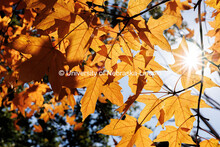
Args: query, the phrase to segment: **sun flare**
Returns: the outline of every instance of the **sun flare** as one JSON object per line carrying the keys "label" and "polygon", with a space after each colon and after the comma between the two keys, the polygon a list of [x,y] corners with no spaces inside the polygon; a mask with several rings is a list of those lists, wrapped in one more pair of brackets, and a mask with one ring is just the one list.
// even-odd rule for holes
{"label": "sun flare", "polygon": [[195,69],[195,71],[198,67],[199,63],[199,52],[198,51],[194,49],[195,50],[191,50],[188,52],[186,52],[186,56],[183,57],[183,63],[185,67],[191,69]]}

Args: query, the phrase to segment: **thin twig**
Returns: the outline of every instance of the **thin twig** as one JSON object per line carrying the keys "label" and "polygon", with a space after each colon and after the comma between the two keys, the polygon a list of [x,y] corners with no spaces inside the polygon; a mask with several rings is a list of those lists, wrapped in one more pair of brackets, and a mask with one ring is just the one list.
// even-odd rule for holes
{"label": "thin twig", "polygon": [[199,20],[200,36],[201,45],[202,55],[202,64],[201,79],[201,83],[199,95],[198,101],[197,112],[197,124],[196,139],[196,143],[197,147],[199,147],[198,136],[200,125],[200,105],[203,89],[203,85],[204,69],[204,52],[203,37],[202,23],[201,20],[201,4],[202,0],[199,0],[197,4],[194,8],[194,10],[197,6],[198,4],[198,16]]}
{"label": "thin twig", "polygon": [[171,0],[163,0],[163,1],[155,5],[150,8],[146,9],[148,10],[142,11],[142,12],[137,14],[130,17],[128,17],[128,19],[132,19],[145,13],[149,11],[154,9],[156,7],[160,5],[169,1]]}
{"label": "thin twig", "polygon": [[58,46],[56,45],[58,45],[70,34],[75,30],[83,23],[84,23],[84,21],[79,24],[73,29],[64,36],[54,47],[54,48]]}
{"label": "thin twig", "polygon": [[179,93],[189,89],[201,83],[201,81],[198,82],[188,87],[178,91],[175,93]]}

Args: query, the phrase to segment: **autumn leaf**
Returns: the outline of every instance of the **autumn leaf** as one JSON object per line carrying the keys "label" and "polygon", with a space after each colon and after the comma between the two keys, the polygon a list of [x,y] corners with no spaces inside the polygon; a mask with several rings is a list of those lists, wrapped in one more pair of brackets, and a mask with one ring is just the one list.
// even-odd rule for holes
{"label": "autumn leaf", "polygon": [[[176,72],[176,73],[181,74],[181,82],[184,88],[186,88],[197,83],[201,81],[201,75],[195,73],[202,67],[200,55],[195,54],[189,51],[187,43],[185,39],[185,37],[183,37],[182,41],[177,49],[173,50],[172,51],[175,61],[176,62],[172,65],[170,65],[171,69]],[[203,90],[206,88],[209,88],[214,86],[218,86],[218,85],[214,83],[211,79],[205,76],[203,81],[204,85]],[[200,90],[200,84],[198,84],[194,86],[198,90]]]}
{"label": "autumn leaf", "polygon": [[154,73],[154,75],[150,74],[148,74],[146,75],[147,81],[144,87],[145,90],[148,90],[156,92],[160,91],[162,86],[163,86],[163,82],[161,78],[160,78],[158,74]]}
{"label": "autumn leaf", "polygon": [[[129,77],[129,85],[133,93],[137,92],[136,91],[138,79],[138,76],[143,72],[141,71],[150,70],[148,71],[155,70],[165,70],[165,68],[164,68],[155,61],[153,56],[144,56],[141,54],[136,54],[134,58],[133,56],[133,62],[129,64],[125,62],[121,62],[117,64],[117,71],[125,74],[126,76],[126,72]],[[144,72],[143,74],[145,74]]]}
{"label": "autumn leaf", "polygon": [[15,97],[12,101],[11,110],[15,110],[17,107],[19,111],[20,111],[23,116],[25,116],[25,109],[29,107],[31,107],[31,105],[36,105],[34,106],[41,107],[43,105],[44,99],[43,94],[50,90],[49,89],[48,85],[44,84],[36,83],[31,85],[29,85],[31,86],[24,91],[20,93],[15,95]]}
{"label": "autumn leaf", "polygon": [[66,122],[71,125],[75,125],[77,123],[75,122],[76,116],[75,115],[69,116],[68,114],[66,117]]}
{"label": "autumn leaf", "polygon": [[169,143],[169,147],[181,147],[182,142],[183,143],[192,145],[196,145],[195,144],[190,136],[188,132],[183,131],[181,128],[177,128],[173,126],[166,126],[166,130],[165,131],[161,131],[160,133],[154,141],[155,142],[161,142],[168,141]]}
{"label": "autumn leaf", "polygon": [[208,140],[205,140],[201,142],[200,142],[199,146],[200,144],[200,147],[219,147],[220,146],[219,141],[219,140],[212,138]]}
{"label": "autumn leaf", "polygon": [[[186,88],[197,83],[201,81],[201,75],[195,74],[193,74],[189,76],[187,75],[183,75],[181,78],[181,82],[183,86],[183,88]],[[218,85],[212,81],[212,79],[208,77],[204,76],[203,77],[203,92],[204,90],[204,89],[214,87],[219,87],[219,85]],[[200,89],[200,84],[198,84],[194,86],[199,92]]]}
{"label": "autumn leaf", "polygon": [[166,3],[166,9],[164,10],[164,14],[172,15],[172,16],[176,17],[177,21],[176,20],[176,25],[180,28],[182,23],[182,19],[181,10],[187,10],[192,8],[188,3],[188,1],[183,1],[183,2],[179,0],[173,0],[175,1],[170,1]]}
{"label": "autumn leaf", "polygon": [[150,18],[147,23],[147,25],[151,33],[147,34],[148,37],[151,43],[155,44],[153,45],[157,45],[162,49],[163,49],[170,52],[171,48],[168,42],[164,36],[163,37],[163,32],[166,28],[167,29],[177,22],[177,18],[175,16],[169,15],[163,15],[163,16],[156,20],[151,17]]}
{"label": "autumn leaf", "polygon": [[106,98],[112,102],[112,103],[117,105],[120,106],[123,104],[123,95],[121,94],[121,90],[122,88],[120,87],[118,82],[113,82],[109,84],[108,84],[104,86],[103,85],[102,92],[104,94],[105,98]]}
{"label": "autumn leaf", "polygon": [[40,10],[40,11],[37,17],[36,18],[36,22],[35,20],[34,24],[38,30],[39,29],[45,30],[49,28],[55,24],[55,20],[57,19],[62,20],[69,22],[71,21],[71,14],[74,13],[74,1],[72,0],[67,1],[59,0],[53,0],[49,2],[45,1],[35,0],[34,1],[26,0],[27,6],[28,9],[32,8]]}
{"label": "autumn leaf", "polygon": [[[191,118],[192,114],[190,110],[192,108],[197,108],[198,102],[198,96],[192,95],[191,96],[191,91],[187,91],[177,96],[173,96],[166,98],[164,98],[164,104],[165,118],[164,116],[165,121],[166,121],[173,117],[173,114],[175,118],[175,122],[177,126],[181,126],[183,128],[191,129],[193,126],[193,122],[195,121],[195,117]],[[205,107],[210,108],[210,106],[206,104],[202,99],[200,105],[202,109],[203,108]],[[190,118],[189,120],[186,119]],[[187,120],[186,122],[184,121]]]}
{"label": "autumn leaf", "polygon": [[127,26],[127,30],[122,32],[122,33],[119,37],[120,44],[122,47],[124,53],[128,56],[132,56],[132,54],[131,49],[137,51],[141,49],[141,45],[138,35],[135,31],[134,27],[129,26],[128,28]]}
{"label": "autumn leaf", "polygon": [[159,120],[161,113],[160,113],[163,106],[162,100],[158,98],[153,94],[149,95],[140,95],[137,99],[138,102],[141,102],[146,104],[146,105],[143,110],[142,110],[138,119],[138,122],[142,124],[143,124],[151,119],[153,115],[156,115],[157,119]]}
{"label": "autumn leaf", "polygon": [[143,147],[152,145],[152,142],[148,136],[153,132],[151,130],[144,127],[137,123],[137,121],[135,118],[128,115],[127,114],[125,120],[118,121],[117,119],[111,119],[111,120],[110,124],[106,126],[106,127],[96,133],[99,133],[107,135],[120,136],[122,137],[121,141],[117,144],[117,147],[123,146],[127,146],[131,147],[135,144],[137,146]]}
{"label": "autumn leaf", "polygon": [[40,126],[42,125],[34,125],[34,129],[35,127],[34,132],[35,132],[39,133],[43,131],[42,127]]}
{"label": "autumn leaf", "polygon": [[47,36],[36,37],[30,36],[21,35],[10,44],[8,45],[15,49],[25,54],[30,54],[33,56],[32,57],[23,62],[19,67],[19,77],[21,81],[25,82],[29,82],[33,80],[35,80],[40,81],[46,73],[47,75],[48,73],[50,84],[51,82],[52,88],[56,96],[60,93],[61,89],[62,79],[61,81],[62,75],[61,77],[58,73],[60,70],[65,71],[64,68],[66,60],[63,54],[59,51],[53,48],[52,44],[49,37]]}
{"label": "autumn leaf", "polygon": [[136,100],[141,93],[141,92],[143,88],[146,83],[146,80],[145,75],[139,75],[138,79],[136,92],[135,95],[131,96],[129,96],[129,97],[125,103],[117,109],[115,110],[118,111],[120,113],[124,112],[123,113],[120,118],[119,120],[122,119],[123,115],[124,116],[131,106]]}
{"label": "autumn leaf", "polygon": [[135,15],[139,13],[146,8],[151,1],[152,0],[130,0],[128,4],[128,10],[127,10],[129,15],[131,16]]}
{"label": "autumn leaf", "polygon": [[87,86],[86,84],[87,89],[81,101],[82,104],[81,111],[83,115],[83,122],[87,116],[92,113],[94,113],[96,104],[98,98],[101,94],[102,92],[105,96],[105,97],[109,99],[113,104],[122,105],[123,101],[123,97],[121,93],[120,94],[121,87],[116,84],[117,83],[112,83],[108,85],[104,85],[108,78],[108,76],[106,75],[96,75],[98,76],[94,76],[86,80]]}
{"label": "autumn leaf", "polygon": [[169,28],[170,27],[174,24],[175,24],[177,20],[175,16],[169,15],[163,15],[158,19],[154,19],[151,17],[149,18],[147,25],[142,17],[138,17],[131,21],[132,24],[134,25],[138,32],[138,34],[141,40],[142,40],[148,45],[152,47],[153,45],[157,45],[161,48],[165,50],[170,52],[171,50],[171,48],[168,42],[164,36],[163,37],[163,32],[164,30]]}
{"label": "autumn leaf", "polygon": [[85,55],[88,51],[90,43],[89,43],[91,35],[93,34],[93,28],[89,27],[88,26],[86,22],[79,16],[77,15],[75,18],[75,22],[70,24],[69,29],[69,35],[65,38],[68,39],[70,41],[70,45],[67,47],[66,52],[66,58],[68,62],[71,67],[78,65],[86,57]]}

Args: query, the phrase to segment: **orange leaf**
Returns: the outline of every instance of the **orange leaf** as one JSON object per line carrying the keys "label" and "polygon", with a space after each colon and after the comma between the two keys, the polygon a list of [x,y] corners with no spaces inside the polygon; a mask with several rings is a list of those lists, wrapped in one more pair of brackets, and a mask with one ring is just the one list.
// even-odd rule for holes
{"label": "orange leaf", "polygon": [[137,121],[135,118],[128,115],[127,114],[125,120],[121,120],[119,123],[117,119],[111,119],[111,123],[101,130],[96,133],[99,133],[107,135],[120,136],[122,137],[121,141],[117,144],[117,147],[121,147],[126,146],[131,147],[135,144],[136,146],[141,147],[151,146],[152,144],[152,142],[148,136],[153,132],[151,130],[144,127],[137,123]]}
{"label": "orange leaf", "polygon": [[[191,91],[186,91],[178,96],[174,96],[167,98],[164,102],[165,104],[163,110],[164,108],[165,114],[165,121],[166,121],[173,117],[174,114],[175,118],[175,122],[177,126],[180,126],[180,124],[182,128],[186,128],[190,129],[193,127],[193,123],[195,119],[194,117],[187,120],[192,114],[190,110],[192,108],[197,108],[198,102],[198,96],[192,95],[191,96]],[[201,108],[207,107],[210,108],[210,106],[208,105],[202,100],[200,104]],[[185,122],[183,121],[188,120]]]}
{"label": "orange leaf", "polygon": [[149,95],[140,95],[137,99],[137,101],[141,102],[146,104],[146,105],[143,110],[142,110],[138,119],[138,122],[143,124],[151,119],[153,115],[157,115],[156,116],[159,121],[160,114],[160,110],[162,109],[163,104],[161,102],[163,101],[159,99],[153,94]]}
{"label": "orange leaf", "polygon": [[200,145],[199,143],[200,147],[220,147],[219,140],[212,138],[208,140],[205,140],[201,142],[200,141]]}
{"label": "orange leaf", "polygon": [[87,116],[92,113],[94,113],[97,100],[102,91],[101,91],[103,86],[107,79],[107,76],[102,76],[96,75],[98,76],[92,77],[89,79],[88,78],[87,85],[87,89],[81,101],[82,105],[81,110],[83,117],[83,122]]}
{"label": "orange leaf", "polygon": [[165,131],[161,131],[160,133],[154,141],[155,142],[161,142],[168,141],[169,143],[169,147],[181,147],[181,143],[184,143],[188,144],[195,145],[195,144],[189,134],[189,133],[186,132],[181,129],[182,128],[177,128],[173,126],[166,126],[166,130]]}
{"label": "orange leaf", "polygon": [[34,132],[35,132],[39,133],[43,131],[42,127],[40,126],[42,125],[34,125],[34,129],[35,127]]}

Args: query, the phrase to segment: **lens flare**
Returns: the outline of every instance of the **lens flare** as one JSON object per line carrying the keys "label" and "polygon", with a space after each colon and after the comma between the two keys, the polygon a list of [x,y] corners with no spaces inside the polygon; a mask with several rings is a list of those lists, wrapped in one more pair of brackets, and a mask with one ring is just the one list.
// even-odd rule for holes
{"label": "lens flare", "polygon": [[183,57],[183,63],[185,67],[191,69],[189,70],[193,69],[197,70],[199,63],[199,52],[197,50],[193,49],[193,50],[188,51],[190,52],[186,52],[186,56]]}

